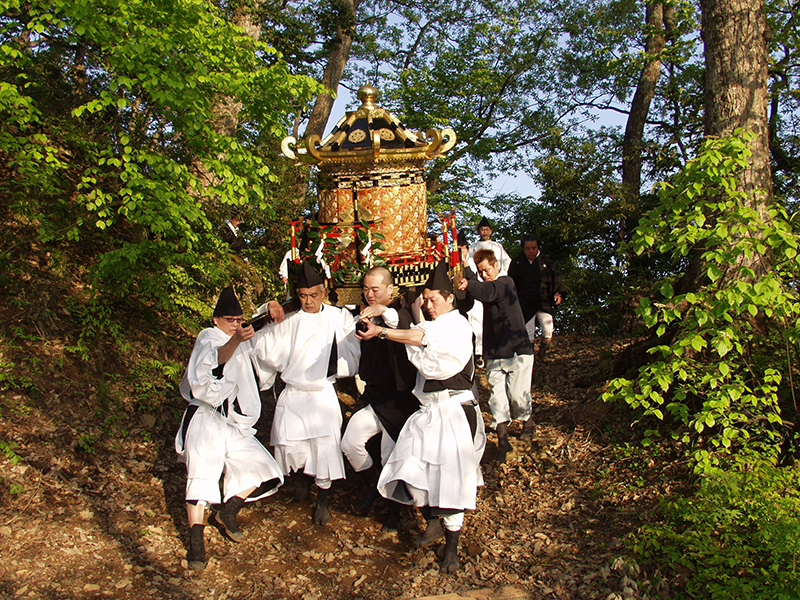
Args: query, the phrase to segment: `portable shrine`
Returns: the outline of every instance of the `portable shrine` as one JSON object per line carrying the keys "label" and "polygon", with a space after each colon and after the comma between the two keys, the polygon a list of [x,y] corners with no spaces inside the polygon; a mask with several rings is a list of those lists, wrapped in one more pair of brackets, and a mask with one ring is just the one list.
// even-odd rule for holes
{"label": "portable shrine", "polygon": [[293,160],[318,167],[318,216],[311,231],[309,247],[300,255],[300,237],[304,224],[300,219],[291,223],[292,256],[295,264],[312,255],[329,269],[328,300],[336,304],[357,304],[361,302],[361,278],[370,267],[383,262],[392,273],[397,291],[424,284],[433,268],[443,259],[448,259],[451,271],[458,270],[460,263],[457,246],[454,212],[439,216],[441,229],[432,240],[428,233],[427,194],[424,173],[426,163],[452,149],[456,142],[456,133],[450,128],[413,132],[403,126],[396,116],[376,104],[377,88],[366,84],[358,90],[359,108],[346,114],[323,140],[315,134],[297,141],[292,135],[283,139],[281,147],[284,154]]}

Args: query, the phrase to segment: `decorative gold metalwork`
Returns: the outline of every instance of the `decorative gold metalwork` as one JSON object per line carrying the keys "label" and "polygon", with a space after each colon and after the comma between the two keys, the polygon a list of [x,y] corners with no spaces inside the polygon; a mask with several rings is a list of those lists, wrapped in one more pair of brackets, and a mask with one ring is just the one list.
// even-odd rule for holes
{"label": "decorative gold metalwork", "polygon": [[326,248],[333,248],[337,265],[357,265],[351,274],[351,266],[336,267],[337,283],[330,296],[337,304],[355,304],[361,301],[360,281],[355,280],[365,269],[363,247],[368,243],[358,237],[356,230],[364,219],[369,222],[370,235],[382,234],[372,239],[380,240],[380,255],[395,276],[396,290],[424,284],[437,263],[444,258],[452,268],[458,258],[450,247],[449,237],[455,238],[455,227],[452,215],[447,219],[453,234],[444,234],[444,244],[432,242],[427,237],[427,196],[424,174],[426,163],[453,148],[456,142],[456,133],[450,128],[414,132],[404,127],[396,117],[376,104],[377,88],[365,84],[358,90],[359,108],[346,114],[323,140],[315,134],[299,141],[290,136],[282,140],[281,149],[291,159],[319,167],[318,187],[319,209],[317,220],[321,226],[336,225],[326,243]]}
{"label": "decorative gold metalwork", "polygon": [[363,141],[366,137],[366,133],[360,129],[356,129],[349,134],[347,139],[354,144]]}
{"label": "decorative gold metalwork", "polygon": [[281,145],[282,153],[294,160],[323,167],[331,163],[343,163],[372,161],[376,163],[401,161],[430,160],[453,148],[456,142],[456,135],[453,129],[429,129],[424,133],[411,131],[403,126],[395,115],[376,105],[377,89],[367,83],[358,90],[358,98],[362,103],[358,109],[347,113],[323,140],[317,135],[312,135],[299,141],[291,136],[284,138]]}

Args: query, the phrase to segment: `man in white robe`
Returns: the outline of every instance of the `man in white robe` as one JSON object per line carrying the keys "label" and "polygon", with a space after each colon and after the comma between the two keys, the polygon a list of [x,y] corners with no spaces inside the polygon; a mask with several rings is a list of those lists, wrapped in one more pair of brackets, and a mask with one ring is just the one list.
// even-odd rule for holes
{"label": "man in white robe", "polygon": [[[204,506],[222,504],[218,511],[209,517],[209,523],[219,528],[233,541],[240,542],[245,539],[237,523],[236,515],[244,504],[274,493],[283,482],[283,474],[273,457],[256,438],[254,426],[259,418],[261,406],[258,387],[253,368],[252,327],[242,327],[242,309],[232,287],[227,287],[220,296],[213,315],[214,326],[203,330],[198,336],[185,374],[180,386],[182,395],[189,404],[176,437],[176,451],[187,466],[186,507],[190,530],[190,539],[187,559],[189,568],[200,571],[205,565],[204,534]],[[277,320],[282,319],[283,312],[279,304],[272,301],[269,305],[271,315]],[[220,493],[220,477],[223,481],[224,497]]]}
{"label": "man in white robe", "polygon": [[417,541],[418,546],[428,546],[444,535],[446,541],[441,569],[445,573],[455,572],[460,566],[456,555],[465,510],[474,510],[476,506],[477,488],[482,482],[480,463],[486,440],[482,417],[470,390],[474,373],[472,357],[472,333],[468,323],[454,308],[455,295],[443,261],[429,280],[422,296],[426,308],[433,320],[420,322],[409,330],[383,329],[369,322],[367,331],[357,334],[364,340],[383,334],[387,339],[405,344],[409,359],[418,371],[414,392],[422,406],[408,418],[378,481],[378,490],[388,499],[419,507],[426,520],[426,531]]}
{"label": "man in white robe", "polygon": [[310,484],[312,478],[318,489],[316,506],[313,517],[314,524],[323,525],[329,523],[328,496],[332,481],[346,478],[341,445],[342,414],[333,384],[338,374],[344,376],[354,374],[358,361],[358,342],[354,335],[356,319],[348,310],[323,304],[324,286],[322,279],[307,263],[303,263],[296,287],[296,295],[301,305],[301,310],[288,316],[283,322],[268,325],[256,333],[254,341],[258,353],[260,366],[265,372],[279,373],[286,385],[277,402],[272,428],[271,439],[276,459],[286,476],[295,471],[302,471]]}

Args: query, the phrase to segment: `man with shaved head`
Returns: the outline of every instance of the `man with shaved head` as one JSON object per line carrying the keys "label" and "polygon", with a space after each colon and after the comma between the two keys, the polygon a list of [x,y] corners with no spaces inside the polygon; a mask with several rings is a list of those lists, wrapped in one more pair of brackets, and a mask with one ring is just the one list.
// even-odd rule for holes
{"label": "man with shaved head", "polygon": [[[381,435],[381,462],[385,463],[407,418],[418,409],[419,403],[413,393],[417,371],[408,359],[404,345],[387,339],[384,333],[374,338],[361,341],[361,356],[359,364],[359,375],[366,385],[357,407],[348,424],[342,439],[342,450],[355,471],[360,474],[366,487],[366,493],[355,505],[356,513],[365,514],[379,495],[376,487],[381,466],[375,464],[367,449],[367,443],[373,436]],[[392,300],[394,289],[391,273],[384,267],[373,267],[364,277],[362,287],[367,306],[361,311],[361,318],[369,320],[386,332],[386,328],[409,329],[413,320],[408,309],[401,306],[401,302]],[[399,524],[399,505],[391,503],[384,524],[384,529],[397,529]]]}
{"label": "man with shaved head", "polygon": [[408,330],[384,329],[366,321],[366,331],[359,330],[358,337],[366,341],[382,336],[405,345],[409,360],[418,370],[414,391],[421,404],[421,408],[408,418],[398,437],[396,445],[382,471],[378,484],[379,491],[386,498],[419,508],[426,522],[426,531],[415,541],[418,547],[428,547],[444,536],[445,542],[440,571],[451,574],[460,568],[457,552],[465,510],[476,510],[477,486],[482,485],[480,462],[486,439],[480,410],[471,393],[474,366],[472,358],[472,333],[468,323],[455,308],[455,296],[446,261],[441,261],[429,278],[420,297],[431,320],[418,322]]}

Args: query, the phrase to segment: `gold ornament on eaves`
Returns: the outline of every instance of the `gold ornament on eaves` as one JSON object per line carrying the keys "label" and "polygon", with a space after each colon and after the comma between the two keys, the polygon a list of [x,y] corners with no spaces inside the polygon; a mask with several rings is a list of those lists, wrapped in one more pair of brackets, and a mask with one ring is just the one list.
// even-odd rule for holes
{"label": "gold ornament on eaves", "polygon": [[358,89],[358,98],[362,103],[358,109],[347,113],[323,140],[316,134],[298,141],[294,136],[288,136],[282,140],[281,149],[286,156],[299,162],[323,167],[330,164],[402,162],[420,160],[431,160],[449,151],[456,144],[456,134],[452,128],[429,129],[425,132],[413,132],[402,125],[396,116],[375,104],[378,89],[368,84]]}

